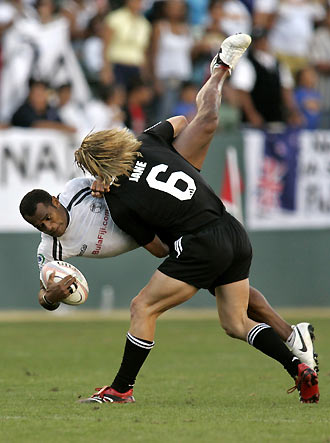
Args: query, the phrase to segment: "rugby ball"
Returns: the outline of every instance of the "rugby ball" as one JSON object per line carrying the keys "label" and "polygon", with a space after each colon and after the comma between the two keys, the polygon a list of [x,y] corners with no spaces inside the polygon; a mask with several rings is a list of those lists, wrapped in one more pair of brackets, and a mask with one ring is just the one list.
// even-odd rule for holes
{"label": "rugby ball", "polygon": [[87,281],[82,273],[76,267],[71,264],[67,262],[61,261],[52,261],[45,264],[42,268],[40,275],[40,279],[46,289],[47,287],[48,279],[53,272],[55,271],[54,282],[58,282],[65,277],[69,275],[73,275],[76,279],[76,285],[71,285],[72,293],[66,298],[61,302],[69,305],[79,305],[84,303],[88,299],[89,290]]}

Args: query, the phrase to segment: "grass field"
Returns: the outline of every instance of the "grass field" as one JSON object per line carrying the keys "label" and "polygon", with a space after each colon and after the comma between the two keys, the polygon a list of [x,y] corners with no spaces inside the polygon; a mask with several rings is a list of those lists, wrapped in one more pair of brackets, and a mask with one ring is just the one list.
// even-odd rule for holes
{"label": "grass field", "polygon": [[[195,316],[178,314],[165,317],[158,324],[156,345],[140,374],[135,389],[136,403],[123,405],[98,405],[78,404],[78,398],[92,393],[94,388],[111,382],[120,362],[128,324],[127,316],[118,316],[121,320],[98,318],[87,315],[73,319],[44,313],[28,320],[12,315],[0,316],[1,370],[0,442],[62,443],[81,442],[148,442],[152,443],[175,442],[222,442],[226,443],[265,442],[330,442],[330,355],[329,351],[330,319],[322,312],[309,314],[308,320],[313,322],[316,330],[321,369],[320,378],[321,401],[318,405],[299,404],[297,392],[287,395],[285,390],[294,384],[279,364],[264,356],[246,344],[226,337],[220,328],[214,314]],[[289,313],[289,322],[301,321],[307,318],[297,314]]]}

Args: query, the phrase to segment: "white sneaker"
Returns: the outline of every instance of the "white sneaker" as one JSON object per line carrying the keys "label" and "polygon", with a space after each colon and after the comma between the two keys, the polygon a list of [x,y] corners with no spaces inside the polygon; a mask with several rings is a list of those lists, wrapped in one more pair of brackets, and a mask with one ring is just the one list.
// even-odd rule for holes
{"label": "white sneaker", "polygon": [[214,69],[218,67],[222,64],[229,65],[230,71],[235,68],[240,58],[244,53],[249,46],[251,42],[251,38],[249,35],[240,33],[227,37],[222,43],[220,49],[217,55],[213,59],[210,65],[211,74],[213,73]]}
{"label": "white sneaker", "polygon": [[317,355],[314,351],[313,343],[315,339],[314,330],[313,326],[308,323],[301,323],[292,326],[294,335],[293,342],[290,343],[286,343],[288,347],[295,356],[299,358],[301,362],[307,364],[311,368],[317,372],[319,371],[318,366]]}

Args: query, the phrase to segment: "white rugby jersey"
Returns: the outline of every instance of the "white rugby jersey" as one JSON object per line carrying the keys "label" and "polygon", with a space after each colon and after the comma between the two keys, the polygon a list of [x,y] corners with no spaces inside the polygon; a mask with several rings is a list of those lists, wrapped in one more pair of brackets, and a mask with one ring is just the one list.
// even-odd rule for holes
{"label": "white rugby jersey", "polygon": [[137,243],[127,234],[120,229],[113,221],[108,207],[104,198],[97,198],[92,196],[90,187],[93,181],[91,178],[75,178],[66,184],[64,190],[58,197],[61,204],[67,209],[69,216],[69,224],[63,236],[57,238],[41,233],[41,241],[38,248],[38,264],[40,271],[44,263],[55,260],[65,260],[71,257],[78,256],[99,258],[112,257],[129,251],[138,247]]}

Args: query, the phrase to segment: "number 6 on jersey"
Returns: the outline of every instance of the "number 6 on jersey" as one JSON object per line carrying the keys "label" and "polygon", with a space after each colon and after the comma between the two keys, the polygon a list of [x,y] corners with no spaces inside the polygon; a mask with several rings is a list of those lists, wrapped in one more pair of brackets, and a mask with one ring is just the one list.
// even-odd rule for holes
{"label": "number 6 on jersey", "polygon": [[[182,201],[186,200],[190,200],[193,196],[196,190],[196,185],[194,180],[188,175],[182,171],[176,171],[171,174],[166,182],[161,181],[157,180],[157,176],[162,172],[166,172],[169,165],[161,164],[153,167],[146,178],[149,187],[165,192]],[[180,180],[186,183],[187,187],[185,191],[181,190],[175,186],[179,180]]]}

